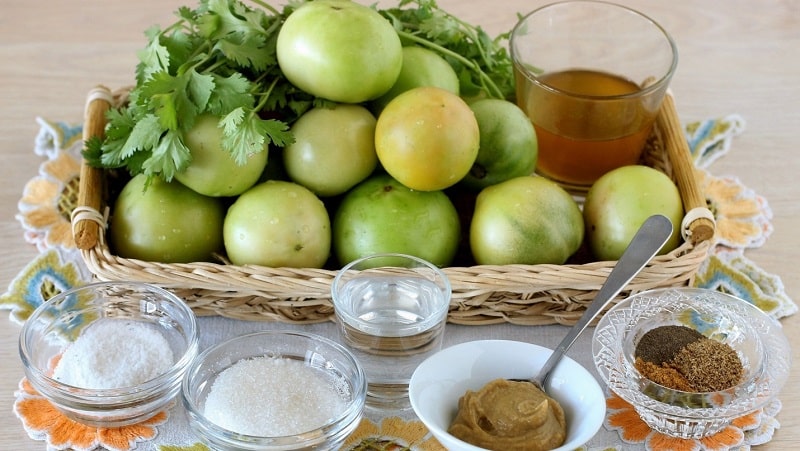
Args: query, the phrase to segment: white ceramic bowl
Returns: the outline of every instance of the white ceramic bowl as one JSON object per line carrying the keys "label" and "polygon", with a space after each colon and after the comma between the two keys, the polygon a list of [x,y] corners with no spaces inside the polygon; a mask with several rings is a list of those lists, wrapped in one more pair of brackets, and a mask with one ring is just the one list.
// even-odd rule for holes
{"label": "white ceramic bowl", "polygon": [[[441,443],[450,450],[478,451],[483,449],[459,440],[446,431],[456,415],[459,398],[468,390],[478,390],[487,383],[498,378],[526,378],[536,374],[553,350],[533,344],[515,341],[499,340],[478,340],[463,343],[446,348],[427,359],[419,366],[412,376],[409,389],[410,402],[415,413]],[[593,437],[602,425],[605,415],[605,397],[595,377],[577,362],[565,356],[552,373],[547,385],[549,394],[560,403],[566,413],[567,437],[565,443],[557,450],[572,450],[584,444]]]}

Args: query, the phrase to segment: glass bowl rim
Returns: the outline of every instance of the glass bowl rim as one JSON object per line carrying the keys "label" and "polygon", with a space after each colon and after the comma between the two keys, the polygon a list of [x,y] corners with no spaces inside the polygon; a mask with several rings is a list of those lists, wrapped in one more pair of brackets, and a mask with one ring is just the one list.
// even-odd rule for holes
{"label": "glass bowl rim", "polygon": [[[603,316],[596,326],[592,343],[592,354],[599,375],[612,391],[637,409],[646,409],[676,418],[690,419],[702,421],[725,417],[735,418],[759,409],[776,397],[788,378],[791,361],[788,341],[779,322],[749,302],[729,294],[702,288],[658,288],[637,293],[616,304]],[[763,368],[752,382],[752,391],[745,395],[737,395],[731,402],[720,406],[700,408],[674,405],[659,401],[641,392],[637,380],[650,381],[630,372],[624,354],[624,336],[638,319],[656,315],[658,306],[677,304],[691,306],[699,301],[698,297],[704,297],[704,302],[714,302],[714,307],[726,309],[728,313],[738,314],[731,309],[744,310],[767,331],[760,331],[758,337],[765,351]],[[649,310],[635,310],[632,305],[649,299]],[[676,390],[671,390],[676,393],[686,393]],[[709,393],[726,393],[722,391]]]}
{"label": "glass bowl rim", "polygon": [[[347,427],[362,416],[366,399],[367,379],[363,369],[353,354],[342,345],[326,337],[315,333],[288,329],[277,329],[251,332],[235,336],[208,347],[199,354],[189,366],[181,385],[181,397],[191,423],[197,423],[205,435],[213,434],[215,439],[224,439],[228,444],[239,443],[255,446],[274,446],[277,450],[289,445],[313,444],[324,438],[327,439],[329,434]],[[345,409],[327,422],[314,429],[296,435],[278,436],[260,436],[237,433],[216,424],[208,419],[199,407],[194,392],[190,390],[190,383],[209,355],[248,339],[266,336],[270,337],[289,336],[323,344],[344,356],[355,371],[358,384],[351,382],[352,396]],[[325,431],[323,437],[311,433],[317,431]]]}
{"label": "glass bowl rim", "polygon": [[[38,391],[49,398],[57,397],[60,399],[50,399],[58,404],[71,403],[76,405],[103,406],[109,409],[114,409],[118,403],[125,407],[132,400],[148,397],[159,391],[170,391],[179,385],[184,373],[197,354],[199,340],[196,316],[189,306],[179,297],[166,289],[150,283],[134,281],[99,281],[76,286],[58,293],[39,305],[23,324],[19,337],[19,354],[29,381]],[[28,339],[36,322],[46,319],[43,316],[52,311],[52,307],[67,297],[79,292],[114,286],[126,286],[135,288],[137,292],[149,292],[159,296],[174,306],[185,315],[187,322],[181,324],[182,334],[186,340],[186,349],[166,372],[140,384],[129,387],[98,389],[79,387],[64,383],[52,377],[43,369],[32,363],[32,357],[35,350],[28,345]],[[93,310],[100,305],[93,305],[92,307],[70,310],[68,314],[73,314]]]}

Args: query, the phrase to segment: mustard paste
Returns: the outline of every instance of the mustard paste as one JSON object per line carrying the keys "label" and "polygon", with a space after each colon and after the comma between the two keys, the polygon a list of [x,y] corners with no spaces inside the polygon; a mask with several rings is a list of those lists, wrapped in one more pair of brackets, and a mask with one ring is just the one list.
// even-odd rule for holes
{"label": "mustard paste", "polygon": [[449,433],[463,441],[487,449],[501,451],[545,451],[561,446],[566,438],[566,422],[563,409],[558,403],[531,383],[497,379],[488,383],[477,392],[469,391],[459,399],[458,414],[449,429]]}

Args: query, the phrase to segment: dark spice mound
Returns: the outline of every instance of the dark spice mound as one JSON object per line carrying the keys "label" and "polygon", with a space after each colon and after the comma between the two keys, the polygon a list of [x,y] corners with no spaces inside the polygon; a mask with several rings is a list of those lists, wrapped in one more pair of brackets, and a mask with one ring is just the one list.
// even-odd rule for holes
{"label": "dark spice mound", "polygon": [[635,357],[655,364],[659,366],[674,359],[677,354],[685,347],[689,344],[705,337],[700,333],[695,330],[685,326],[673,325],[668,325],[655,328],[645,333],[639,341],[635,350]]}
{"label": "dark spice mound", "polygon": [[646,378],[665,387],[688,392],[707,392],[727,389],[739,383],[744,373],[743,365],[736,352],[728,345],[709,338],[688,327],[669,325],[655,328],[643,335],[638,343],[634,352],[636,369]]}

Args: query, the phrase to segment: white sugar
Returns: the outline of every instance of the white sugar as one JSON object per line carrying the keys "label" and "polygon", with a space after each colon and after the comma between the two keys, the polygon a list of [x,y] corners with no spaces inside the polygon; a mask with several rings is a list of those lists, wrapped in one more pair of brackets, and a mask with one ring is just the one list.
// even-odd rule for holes
{"label": "white sugar", "polygon": [[286,358],[258,357],[239,361],[220,373],[213,384],[205,402],[204,413],[209,420],[228,430],[248,435],[270,437],[293,435],[317,429],[345,409],[348,392],[342,389],[342,384],[322,372],[299,361]]}
{"label": "white sugar", "polygon": [[64,352],[54,370],[53,377],[63,383],[78,387],[90,389],[114,389],[134,386],[154,378],[166,372],[174,363],[174,356],[167,340],[157,329],[143,322],[120,319],[101,319],[88,326],[80,335]]}

